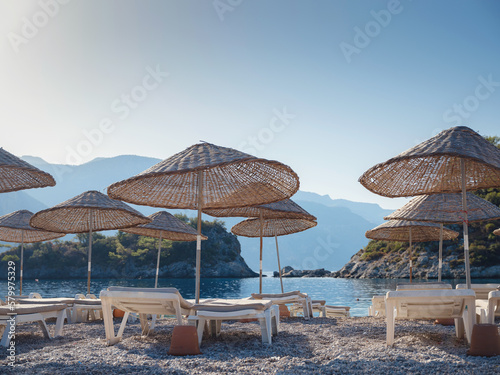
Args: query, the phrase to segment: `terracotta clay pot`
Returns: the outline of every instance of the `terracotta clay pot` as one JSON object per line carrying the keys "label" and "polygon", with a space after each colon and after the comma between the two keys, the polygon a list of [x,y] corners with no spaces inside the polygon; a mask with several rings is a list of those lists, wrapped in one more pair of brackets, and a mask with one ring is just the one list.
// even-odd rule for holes
{"label": "terracotta clay pot", "polygon": [[279,305],[279,311],[280,317],[290,317],[290,312],[287,306],[285,305]]}
{"label": "terracotta clay pot", "polygon": [[497,325],[495,324],[475,324],[473,327],[471,339],[470,348],[467,352],[468,355],[477,356],[484,356],[488,357],[493,356],[500,355],[500,338]]}
{"label": "terracotta clay pot", "polygon": [[124,311],[123,311],[119,309],[115,308],[114,310],[113,308],[113,317],[116,318],[123,318],[124,316]]}
{"label": "terracotta clay pot", "polygon": [[168,354],[178,356],[192,355],[196,355],[201,354],[199,347],[197,331],[195,326],[178,325],[174,327],[171,341],[171,345]]}

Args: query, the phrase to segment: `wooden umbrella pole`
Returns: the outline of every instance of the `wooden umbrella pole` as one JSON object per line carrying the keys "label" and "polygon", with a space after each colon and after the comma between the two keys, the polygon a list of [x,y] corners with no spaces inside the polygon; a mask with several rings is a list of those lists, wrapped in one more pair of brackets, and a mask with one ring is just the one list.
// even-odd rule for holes
{"label": "wooden umbrella pole", "polygon": [[24,244],[24,230],[21,230],[21,240],[22,238],[21,244],[22,242],[21,249],[20,270],[20,294],[22,297],[23,281],[23,262]]}
{"label": "wooden umbrella pole", "polygon": [[90,290],[91,270],[91,265],[92,245],[92,238],[93,218],[93,211],[91,208],[89,215],[89,236],[88,243],[89,241],[88,247],[89,245],[88,258],[88,275],[87,290],[87,294],[90,294]]}
{"label": "wooden umbrella pole", "polygon": [[155,284],[155,288],[157,288],[158,283],[159,271],[160,261],[161,247],[162,237],[162,233],[160,230],[160,234],[158,247],[157,264],[156,273]]}
{"label": "wooden umbrella pole", "polygon": [[262,270],[263,248],[263,219],[262,210],[260,210],[260,257],[260,261],[259,280],[259,293],[262,294],[262,279],[263,275]]}
{"label": "wooden umbrella pole", "polygon": [[440,235],[439,250],[439,254],[438,273],[438,282],[441,282],[442,274],[442,255],[443,237],[443,223],[440,223]]}
{"label": "wooden umbrella pole", "polygon": [[281,292],[284,293],[283,283],[282,278],[282,272],[280,264],[279,248],[278,245],[277,235],[275,233],[275,238],[277,255],[277,259],[279,271],[279,275],[281,287]]}
{"label": "wooden umbrella pole", "polygon": [[462,208],[464,216],[463,221],[464,247],[464,255],[466,278],[466,283],[467,289],[471,289],[470,263],[469,262],[469,247],[468,224],[467,202],[466,191],[465,161],[462,157],[460,160],[461,176],[462,203]]}
{"label": "wooden umbrella pole", "polygon": [[200,280],[201,258],[201,224],[203,200],[203,195],[202,197],[203,189],[203,171],[198,171],[198,200],[197,204],[198,208],[197,229],[196,259],[196,276],[195,297],[196,303],[199,303],[200,295]]}
{"label": "wooden umbrella pole", "polygon": [[410,283],[412,283],[412,230],[410,225],[409,232],[409,255],[410,261],[409,259],[410,269]]}

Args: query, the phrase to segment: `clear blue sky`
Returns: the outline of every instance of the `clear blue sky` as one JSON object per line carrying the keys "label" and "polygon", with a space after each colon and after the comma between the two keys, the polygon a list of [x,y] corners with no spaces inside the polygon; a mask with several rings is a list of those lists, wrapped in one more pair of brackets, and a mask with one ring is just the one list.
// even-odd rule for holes
{"label": "clear blue sky", "polygon": [[203,0],[113,0],[47,0],[31,1],[5,0],[0,3],[0,124],[3,136],[0,146],[15,154],[39,156],[49,162],[78,164],[100,157],[133,154],[164,159],[201,140],[246,151],[265,158],[279,160],[291,166],[301,177],[301,189],[338,198],[378,203],[387,208],[397,208],[406,201],[378,197],[364,189],[356,180],[367,169],[435,135],[439,130],[464,124],[485,135],[500,135],[500,1],[413,1]]}

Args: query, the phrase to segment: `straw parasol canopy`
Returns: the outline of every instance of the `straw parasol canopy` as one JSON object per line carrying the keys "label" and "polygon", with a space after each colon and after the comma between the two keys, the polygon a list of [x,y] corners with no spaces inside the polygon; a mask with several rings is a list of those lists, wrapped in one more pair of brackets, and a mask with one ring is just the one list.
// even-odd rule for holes
{"label": "straw parasol canopy", "polygon": [[37,229],[30,226],[29,222],[34,213],[27,210],[20,210],[0,217],[0,241],[21,243],[20,274],[20,295],[22,295],[23,281],[23,265],[24,243],[32,243],[54,239],[62,237],[66,234],[62,233],[58,233]]}
{"label": "straw parasol canopy", "polygon": [[369,190],[377,194],[388,197],[400,197],[442,193],[458,193],[462,191],[461,182],[461,161],[465,162],[465,172],[467,177],[465,183],[465,191],[473,190],[500,187],[500,150],[468,127],[460,126],[445,130],[433,137],[385,162],[373,166],[360,177],[359,182]]}
{"label": "straw parasol canopy", "polygon": [[108,193],[110,197],[132,203],[156,207],[190,209],[198,209],[198,231],[196,261],[196,302],[199,301],[201,250],[201,217],[202,209],[215,208],[242,207],[274,202],[289,198],[299,189],[299,179],[295,172],[289,167],[279,162],[263,159],[229,148],[222,147],[204,142],[192,146],[155,165],[147,170],[131,178],[115,183],[108,187]]}
{"label": "straw parasol canopy", "polygon": [[248,237],[260,237],[260,262],[259,293],[262,293],[262,269],[263,237],[275,237],[276,248],[280,281],[282,294],[284,292],[279,253],[279,249],[277,237],[278,236],[286,235],[303,231],[316,226],[317,225],[316,218],[308,213],[304,210],[307,214],[307,215],[315,219],[279,217],[262,218],[262,214],[259,218],[253,218],[245,220],[233,226],[231,230],[233,234]]}
{"label": "straw parasol canopy", "polygon": [[[212,216],[221,217],[254,217],[259,218],[260,227],[262,228],[265,219],[276,218],[304,219],[309,220],[316,220],[316,217],[310,214],[300,206],[290,199],[285,199],[285,200],[277,202],[261,205],[246,207],[242,207],[222,209],[212,209],[204,210],[203,212]],[[259,293],[262,293],[262,279],[263,271],[262,267],[263,249],[263,235],[259,235],[255,237],[260,237],[260,248]],[[278,244],[276,238],[276,246],[279,272],[282,291],[283,293],[283,287],[281,273]]]}
{"label": "straw parasol canopy", "polygon": [[[262,236],[267,237],[281,236],[301,232],[316,226],[318,223],[312,220],[300,219],[278,218],[274,218],[270,219],[264,219],[263,225]],[[231,228],[231,232],[236,235],[247,237],[260,237],[260,220],[257,218],[249,218],[237,224]]]}
{"label": "straw parasol canopy", "polygon": [[30,225],[36,228],[57,232],[68,233],[89,233],[88,274],[87,293],[90,293],[91,254],[92,248],[92,232],[97,231],[119,229],[141,224],[149,223],[152,220],[144,216],[139,212],[122,202],[114,200],[104,194],[97,191],[88,191],[59,204],[51,208],[40,211],[33,216],[30,221]]}
{"label": "straw parasol canopy", "polygon": [[50,186],[55,186],[55,180],[51,175],[37,168],[8,152],[2,148],[0,148],[0,192],[9,192],[32,188],[38,188]]}
{"label": "straw parasol canopy", "polygon": [[492,232],[496,235],[500,236],[500,228],[495,230]]}
{"label": "straw parasol canopy", "polygon": [[471,285],[470,276],[467,205],[466,191],[480,189],[500,187],[500,150],[468,127],[461,126],[448,129],[420,144],[383,163],[378,164],[366,171],[359,179],[360,183],[369,190],[377,194],[388,197],[397,197],[444,193],[462,193],[462,209],[464,213],[463,225],[464,235],[464,253],[467,288]]}
{"label": "straw parasol canopy", "polygon": [[[423,221],[440,223],[441,227],[445,224],[461,223],[465,217],[462,208],[462,194],[453,194],[444,194],[424,195],[416,197],[399,209],[384,218],[386,220],[391,220],[395,219],[404,220]],[[500,218],[500,207],[493,204],[471,193],[467,193],[468,217],[469,222],[488,220],[492,220]],[[441,281],[442,265],[442,238],[440,238],[439,249],[438,281]]]}
{"label": "straw parasol canopy", "polygon": [[[161,246],[162,239],[167,239],[173,241],[196,241],[197,237],[197,231],[183,221],[171,214],[165,211],[160,211],[148,216],[152,221],[149,223],[123,229],[124,232],[136,234],[149,237],[159,238],[155,284],[155,288],[157,288],[158,282],[160,260]],[[206,240],[207,236],[202,236],[202,240]]]}
{"label": "straw parasol canopy", "polygon": [[[464,216],[462,208],[462,198],[461,194],[445,194],[423,195],[416,197],[399,209],[384,218],[386,220],[392,220],[397,219],[404,220],[423,221],[449,224],[458,223],[462,223]],[[500,219],[500,207],[497,206],[471,193],[467,193],[468,217],[469,222]]]}
{"label": "straw parasol canopy", "polygon": [[456,238],[459,234],[459,233],[432,223],[418,221],[396,220],[390,220],[365,233],[366,237],[373,240],[390,241],[409,242],[410,274],[410,283],[412,280],[412,242],[421,242],[436,241],[442,238],[449,240]]}
{"label": "straw parasol canopy", "polygon": [[[366,238],[375,240],[408,242],[410,239],[410,227],[411,229],[411,238],[412,242],[420,242],[437,241],[440,237],[440,226],[432,223],[412,221],[400,220],[390,220],[365,233]],[[444,227],[443,234],[443,239],[448,240],[455,239],[459,233]]]}
{"label": "straw parasol canopy", "polygon": [[[299,184],[298,177],[291,168],[279,162],[263,159],[229,148],[217,146],[209,143],[201,143],[192,146],[153,166],[147,170],[133,177],[113,184],[108,187],[108,193],[110,197],[135,204],[157,207],[187,209],[198,209],[200,186],[203,209],[212,208],[242,207],[268,203],[282,200],[291,196],[298,190]],[[204,179],[199,180],[200,173]]]}
{"label": "straw parasol canopy", "polygon": [[282,217],[302,219],[316,220],[316,217],[310,214],[299,205],[290,199],[286,199],[281,201],[260,205],[243,207],[220,209],[204,209],[203,212],[209,215],[219,217],[254,217],[256,218],[261,216],[266,219]]}

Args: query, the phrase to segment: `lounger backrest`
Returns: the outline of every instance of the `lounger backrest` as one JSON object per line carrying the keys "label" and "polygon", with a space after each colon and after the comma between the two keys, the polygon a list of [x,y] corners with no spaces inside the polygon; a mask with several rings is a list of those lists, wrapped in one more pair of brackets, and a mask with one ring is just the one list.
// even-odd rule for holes
{"label": "lounger backrest", "polygon": [[291,297],[296,296],[305,297],[307,296],[299,291],[293,291],[291,292],[282,293],[274,294],[262,294],[252,293],[251,296],[255,299],[277,299],[287,297]]}
{"label": "lounger backrest", "polygon": [[[497,290],[500,286],[499,284],[489,283],[487,284],[471,284],[471,288],[476,294],[476,298],[479,299],[488,299],[488,296],[489,292]],[[466,284],[457,284],[456,289],[467,289],[467,288]]]}
{"label": "lounger backrest", "polygon": [[398,284],[396,288],[397,291],[406,290],[425,290],[446,289],[452,289],[452,288],[451,284],[443,283],[438,283],[418,283],[402,284]]}
{"label": "lounger backrest", "polygon": [[[475,311],[474,303],[469,301],[475,301],[475,293],[471,290],[416,290],[412,291],[391,291],[386,294],[386,303],[394,304],[396,311],[396,318],[424,319],[447,318],[458,318],[462,316],[463,312],[466,307],[473,312]],[[473,305],[467,307],[466,299]]]}
{"label": "lounger backrest", "polygon": [[264,311],[272,306],[272,300],[259,300],[261,301],[237,299],[239,300],[231,299],[228,300],[224,299],[214,299],[203,303],[194,305],[192,309],[196,310],[218,312],[229,312],[247,310],[251,309],[253,310]]}
{"label": "lounger backrest", "polygon": [[180,293],[176,288],[141,288],[129,287],[113,286],[108,287],[108,291],[134,292],[160,293],[167,293],[176,294],[179,298],[181,308],[186,309],[190,309],[194,304],[184,299]]}

